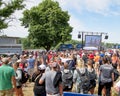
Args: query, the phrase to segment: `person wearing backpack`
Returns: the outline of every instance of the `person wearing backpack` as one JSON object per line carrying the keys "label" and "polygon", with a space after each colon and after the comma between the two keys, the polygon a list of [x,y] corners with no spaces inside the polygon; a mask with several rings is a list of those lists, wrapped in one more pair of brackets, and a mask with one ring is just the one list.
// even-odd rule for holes
{"label": "person wearing backpack", "polygon": [[42,76],[45,72],[46,66],[43,64],[42,64],[38,66],[38,70],[34,73],[33,72],[32,79],[33,83],[34,81],[34,89],[33,87],[34,96],[46,96],[45,83],[44,81],[42,84],[39,84],[39,81]]}
{"label": "person wearing backpack", "polygon": [[61,72],[59,70],[58,72],[57,64],[58,63],[54,62],[51,64],[51,70],[49,71],[45,71],[45,74],[43,74],[39,81],[39,84],[42,84],[45,80],[46,92],[46,96],[63,96],[62,80]]}
{"label": "person wearing backpack", "polygon": [[73,83],[73,75],[72,70],[69,69],[68,64],[66,61],[64,64],[64,70],[62,72],[62,79],[63,87],[63,91],[69,91],[69,93],[72,89]]}
{"label": "person wearing backpack", "polygon": [[24,96],[22,89],[22,83],[20,81],[22,78],[22,72],[20,68],[19,67],[19,63],[17,62],[16,61],[13,65],[14,71],[15,69],[16,74],[15,79],[16,77],[16,96]]}
{"label": "person wearing backpack", "polygon": [[106,92],[105,95],[107,96],[111,96],[111,92],[110,94],[111,90],[111,88],[114,84],[114,69],[111,63],[110,65],[109,62],[107,58],[105,56],[103,59],[103,65],[100,66],[99,71],[99,82],[98,91],[98,95],[101,96],[102,94],[102,89],[105,88],[106,88]]}
{"label": "person wearing backpack", "polygon": [[94,90],[96,86],[96,83],[97,75],[92,63],[92,60],[89,59],[87,62],[87,67],[89,75],[90,81],[90,85],[89,90],[91,94],[94,94]]}
{"label": "person wearing backpack", "polygon": [[77,60],[77,64],[76,69],[74,72],[73,77],[73,81],[76,87],[75,90],[77,93],[87,94],[89,90],[90,81],[87,68],[86,68],[83,60],[81,59],[79,60]]}

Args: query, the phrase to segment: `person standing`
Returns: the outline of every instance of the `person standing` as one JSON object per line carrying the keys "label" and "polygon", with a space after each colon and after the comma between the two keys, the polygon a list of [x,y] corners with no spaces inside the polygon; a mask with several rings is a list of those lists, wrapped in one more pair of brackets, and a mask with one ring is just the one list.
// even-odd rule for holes
{"label": "person standing", "polygon": [[103,60],[103,62],[104,64],[100,66],[99,71],[99,81],[98,94],[99,95],[101,96],[102,94],[102,89],[105,88],[106,88],[106,96],[111,96],[110,91],[111,93],[111,87],[113,86],[114,82],[114,75],[113,71],[114,73],[114,69],[111,63],[110,65],[108,59],[104,57]]}
{"label": "person standing", "polygon": [[45,72],[46,66],[42,64],[38,66],[38,70],[34,73],[33,72],[32,80],[34,83],[34,89],[33,87],[34,96],[46,96],[45,86],[45,82],[44,82],[41,84],[39,84],[39,81],[42,76]]}
{"label": "person standing", "polygon": [[[62,73],[61,75],[59,71],[58,70],[56,61],[55,63],[54,61],[51,65],[51,70],[50,71],[46,71],[46,72],[41,78],[39,82],[41,85],[45,80],[46,90],[46,96],[62,96],[63,91],[62,84]],[[57,82],[55,85],[56,80]],[[57,78],[58,76],[59,78],[60,79]]]}
{"label": "person standing", "polygon": [[30,80],[29,80],[31,83],[31,78],[33,74],[34,70],[35,60],[33,57],[33,55],[29,55],[28,64],[27,69],[28,67],[28,72],[30,76]]}
{"label": "person standing", "polygon": [[94,90],[96,86],[96,83],[97,75],[93,66],[92,62],[93,61],[89,59],[87,62],[87,67],[89,75],[90,81],[90,86],[89,90],[91,94],[94,94]]}
{"label": "person standing", "polygon": [[20,81],[22,78],[22,70],[23,69],[19,68],[19,62],[17,62],[13,64],[13,67],[16,73],[16,77],[15,75],[16,81],[16,96],[25,96],[23,94],[22,87],[22,83]]}
{"label": "person standing", "polygon": [[13,96],[13,91],[16,90],[16,85],[15,72],[13,68],[8,65],[9,61],[8,62],[8,58],[3,58],[2,61],[3,65],[2,63],[2,66],[0,66],[0,96]]}
{"label": "person standing", "polygon": [[[77,63],[76,68],[73,75],[73,82],[75,86],[75,92],[83,94],[88,94],[89,88],[88,90],[89,82],[89,76],[88,71],[84,63],[84,60],[82,59],[78,60],[77,59]],[[85,79],[86,77],[86,81]]]}

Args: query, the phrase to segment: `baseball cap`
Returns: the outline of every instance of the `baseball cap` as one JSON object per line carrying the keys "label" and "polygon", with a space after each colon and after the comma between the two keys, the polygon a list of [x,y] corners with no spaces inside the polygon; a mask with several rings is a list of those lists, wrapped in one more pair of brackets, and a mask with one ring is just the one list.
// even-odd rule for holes
{"label": "baseball cap", "polygon": [[46,68],[47,67],[43,64],[42,64],[38,66],[38,69],[41,70],[45,70]]}

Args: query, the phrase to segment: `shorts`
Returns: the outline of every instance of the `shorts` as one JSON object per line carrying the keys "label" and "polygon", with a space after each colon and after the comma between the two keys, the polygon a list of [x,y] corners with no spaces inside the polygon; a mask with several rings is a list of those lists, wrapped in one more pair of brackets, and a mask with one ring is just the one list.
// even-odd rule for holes
{"label": "shorts", "polygon": [[13,90],[11,89],[7,90],[0,90],[0,96],[13,96]]}

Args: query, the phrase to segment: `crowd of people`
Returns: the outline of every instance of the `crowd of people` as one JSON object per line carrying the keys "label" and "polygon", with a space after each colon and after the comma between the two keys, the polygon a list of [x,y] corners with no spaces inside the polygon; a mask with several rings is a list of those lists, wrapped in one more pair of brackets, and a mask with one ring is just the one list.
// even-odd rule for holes
{"label": "crowd of people", "polygon": [[[112,93],[111,88],[115,85],[114,82],[119,78],[120,66],[120,54],[119,50],[113,52],[99,51],[92,51],[78,50],[80,51],[73,50],[69,51],[68,50],[64,51],[58,51],[60,52],[53,51],[45,52],[47,51],[33,53],[29,52],[27,54],[25,53],[19,56],[15,54],[14,56],[0,57],[0,96],[13,96],[14,92],[16,96],[24,96],[22,89],[23,87],[28,85],[25,83],[21,83],[21,79],[23,76],[22,71],[24,71],[29,74],[29,82],[34,82],[33,90],[34,96],[63,96],[63,92],[74,92],[84,94],[98,94],[98,96],[113,96],[111,95]],[[118,85],[116,88],[118,92],[120,91],[118,87]],[[95,93],[95,88],[97,88],[97,93]],[[115,76],[118,75],[117,77]]]}

